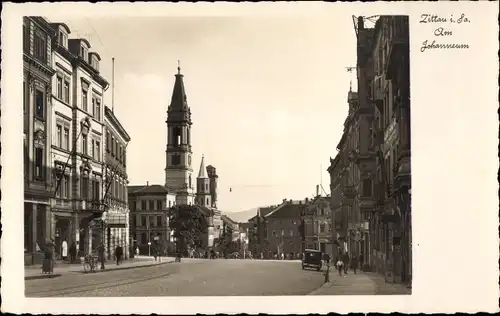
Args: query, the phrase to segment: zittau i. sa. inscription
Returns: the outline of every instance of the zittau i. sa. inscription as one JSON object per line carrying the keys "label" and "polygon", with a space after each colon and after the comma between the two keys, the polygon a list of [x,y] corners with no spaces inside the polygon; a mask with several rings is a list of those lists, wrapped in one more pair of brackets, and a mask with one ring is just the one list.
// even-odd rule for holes
{"label": "zittau i. sa. inscription", "polygon": [[456,17],[452,14],[448,17],[431,14],[421,14],[419,23],[427,23],[439,25],[432,30],[433,39],[431,40],[427,39],[422,42],[420,50],[422,52],[426,52],[430,50],[455,49],[467,49],[471,47],[465,43],[451,43],[442,41],[443,39],[453,37],[456,29],[458,25],[466,25],[472,22],[463,13]]}

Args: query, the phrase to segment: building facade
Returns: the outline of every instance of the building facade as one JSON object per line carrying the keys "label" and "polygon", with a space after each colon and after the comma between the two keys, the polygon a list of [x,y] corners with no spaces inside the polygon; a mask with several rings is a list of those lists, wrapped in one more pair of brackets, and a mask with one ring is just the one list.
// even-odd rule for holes
{"label": "building facade", "polygon": [[340,237],[346,234],[347,225],[343,225],[347,222],[343,220],[342,207],[342,196],[341,175],[341,165],[340,161],[341,157],[339,152],[334,159],[330,158],[330,165],[327,170],[330,176],[330,203],[331,215],[330,220],[332,224],[331,232],[333,244],[333,255],[335,259],[340,256],[345,248],[344,241]]}
{"label": "building facade", "polygon": [[180,71],[180,67],[178,67],[178,73],[174,76],[176,77],[170,105],[167,112],[167,135],[166,161],[165,176],[165,186],[176,193],[176,200],[178,205],[195,205],[194,182],[192,178],[193,169],[192,164],[191,129],[192,124],[190,107],[188,106],[186,93],[184,87],[183,76]]}
{"label": "building facade", "polygon": [[[105,106],[104,110],[105,132],[105,142],[106,146],[104,172],[106,180],[104,190],[104,202],[106,206],[105,221],[105,228],[106,232],[104,237],[106,250],[107,258],[113,260],[116,248],[119,244],[124,250],[124,258],[127,259],[129,255],[130,240],[129,235],[129,217],[128,194],[127,188],[128,184],[126,153],[127,146],[131,139],[129,135],[111,109]],[[100,144],[95,142],[94,146],[98,145],[100,150]]]}
{"label": "building facade", "polygon": [[365,248],[369,254],[369,262],[373,269],[385,275],[387,282],[401,282],[411,284],[411,172],[410,159],[411,155],[410,122],[409,67],[409,25],[407,16],[380,16],[373,28],[366,28],[362,17],[358,18],[356,25],[357,37],[357,67],[360,107],[363,117],[360,129],[360,147],[355,161],[360,168],[365,193],[360,206],[370,232]]}
{"label": "building facade", "polygon": [[47,20],[41,17],[23,17],[23,115],[24,167],[24,238],[25,264],[32,264],[41,262],[42,258],[40,251],[47,241],[54,238],[54,232],[51,226],[52,215],[51,210],[51,205],[54,194],[54,179],[51,166],[51,157],[50,150],[52,142],[52,100],[51,96],[52,90],[52,79],[55,73],[52,63],[52,42],[56,33]]}
{"label": "building facade", "polygon": [[331,213],[330,198],[328,197],[316,196],[313,200],[306,199],[304,203],[305,205],[302,214],[302,220],[304,236],[303,240],[304,244],[304,249],[315,249],[320,250],[324,253],[328,253],[330,256],[334,254],[333,249],[333,240],[331,230],[332,225],[331,218]]}
{"label": "building facade", "polygon": [[305,207],[304,203],[301,201],[283,200],[283,203],[265,216],[266,233],[265,237],[268,243],[267,247],[265,249],[268,253],[263,256],[270,258],[283,254],[287,258],[297,258],[302,252],[302,238],[300,229],[301,215]]}
{"label": "building facade", "polygon": [[55,233],[56,250],[61,242],[65,240],[70,244],[75,243],[80,255],[95,251],[98,245],[103,242],[103,228],[99,219],[105,211],[103,202],[104,172],[104,95],[110,84],[101,75],[99,69],[100,55],[91,51],[91,44],[84,38],[69,39],[70,29],[63,23],[52,23],[57,35],[54,50],[54,67],[58,73],[54,77],[53,99],[58,109],[53,113],[55,121],[52,162],[55,172],[58,199],[56,201],[52,218],[52,226]]}
{"label": "building facade", "polygon": [[170,208],[176,205],[176,198],[175,194],[170,192],[162,185],[150,185],[148,184],[140,186],[128,186],[128,202],[130,210],[129,217],[129,224],[131,243],[134,249],[139,248],[140,254],[145,255],[150,254],[150,243],[156,241],[162,245],[165,251],[169,249],[171,242],[171,233],[168,226],[168,212]]}

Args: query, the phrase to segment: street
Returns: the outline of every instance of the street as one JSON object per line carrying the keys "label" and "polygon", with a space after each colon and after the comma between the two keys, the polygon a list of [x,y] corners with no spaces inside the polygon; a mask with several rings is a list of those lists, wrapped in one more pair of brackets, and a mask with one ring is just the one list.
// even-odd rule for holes
{"label": "street", "polygon": [[119,270],[101,273],[89,274],[71,274],[51,279],[25,280],[25,297],[111,297],[128,296],[132,297],[141,296],[222,296],[305,295],[321,287],[324,282],[324,273],[313,270],[302,270],[300,261],[228,260],[183,259],[182,263],[174,263],[128,270]]}

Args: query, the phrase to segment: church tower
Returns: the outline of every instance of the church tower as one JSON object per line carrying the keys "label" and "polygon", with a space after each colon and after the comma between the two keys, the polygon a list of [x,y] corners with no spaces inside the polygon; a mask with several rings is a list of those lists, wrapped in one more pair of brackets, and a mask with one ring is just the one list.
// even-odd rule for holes
{"label": "church tower", "polygon": [[210,186],[210,180],[207,174],[205,167],[204,160],[204,156],[202,156],[199,173],[197,179],[197,184],[196,203],[197,205],[204,206],[210,208],[212,207],[211,199]]}
{"label": "church tower", "polygon": [[194,204],[194,190],[192,180],[192,176],[193,170],[192,166],[191,129],[192,124],[191,117],[191,112],[187,103],[187,99],[183,81],[183,76],[180,71],[180,66],[177,67],[178,72],[175,76],[175,81],[171,101],[167,113],[167,140],[166,157],[165,180],[165,186],[176,193],[176,204],[181,205],[189,205]]}

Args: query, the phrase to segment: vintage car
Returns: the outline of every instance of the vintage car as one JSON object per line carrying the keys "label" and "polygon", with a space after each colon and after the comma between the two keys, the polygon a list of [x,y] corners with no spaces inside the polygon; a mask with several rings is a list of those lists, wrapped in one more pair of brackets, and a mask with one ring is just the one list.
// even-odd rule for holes
{"label": "vintage car", "polygon": [[320,250],[310,249],[305,249],[304,252],[302,260],[302,269],[309,268],[314,268],[318,271],[320,271],[322,267],[322,260],[323,258],[322,253]]}

